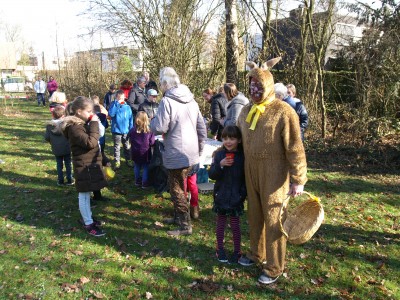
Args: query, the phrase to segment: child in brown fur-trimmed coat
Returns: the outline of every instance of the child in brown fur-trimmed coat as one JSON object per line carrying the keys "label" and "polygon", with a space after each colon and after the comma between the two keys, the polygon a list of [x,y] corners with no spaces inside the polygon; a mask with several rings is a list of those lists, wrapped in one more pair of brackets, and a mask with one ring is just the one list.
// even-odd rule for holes
{"label": "child in brown fur-trimmed coat", "polygon": [[286,239],[280,230],[279,221],[279,215],[281,204],[288,194],[295,196],[302,194],[307,178],[306,158],[300,135],[300,128],[297,114],[289,105],[275,98],[273,75],[267,70],[280,59],[267,62],[266,69],[257,67],[253,62],[249,66],[254,68],[249,72],[250,82],[250,93],[253,103],[244,107],[238,119],[238,126],[241,130],[245,157],[245,169],[246,185],[248,196],[248,215],[250,239],[250,252],[238,260],[241,265],[248,266],[257,262],[261,263],[267,261],[262,265],[263,271],[258,281],[263,284],[274,283],[283,272],[285,267]]}
{"label": "child in brown fur-trimmed coat", "polygon": [[92,217],[92,212],[90,206],[90,195],[92,191],[99,191],[107,185],[102,167],[102,157],[99,144],[99,137],[100,137],[98,117],[93,111],[93,103],[90,99],[80,96],[75,99],[68,107],[67,111],[73,115],[64,118],[62,125],[63,132],[69,141],[73,158],[73,165],[75,182],[75,186],[79,194],[79,209],[84,223],[84,227],[88,233],[94,236],[103,236],[105,233],[98,227],[103,224]]}

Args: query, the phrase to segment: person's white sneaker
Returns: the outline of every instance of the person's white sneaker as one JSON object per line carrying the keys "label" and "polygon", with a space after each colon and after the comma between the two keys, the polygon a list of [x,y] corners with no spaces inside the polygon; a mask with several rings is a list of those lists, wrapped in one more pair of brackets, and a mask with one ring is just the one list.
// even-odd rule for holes
{"label": "person's white sneaker", "polygon": [[279,277],[280,276],[278,276],[274,278],[268,276],[264,274],[263,274],[258,278],[258,282],[262,284],[270,284],[276,282]]}
{"label": "person's white sneaker", "polygon": [[238,263],[243,266],[250,266],[256,263],[254,262],[256,261],[251,260],[251,259],[244,255],[239,258]]}

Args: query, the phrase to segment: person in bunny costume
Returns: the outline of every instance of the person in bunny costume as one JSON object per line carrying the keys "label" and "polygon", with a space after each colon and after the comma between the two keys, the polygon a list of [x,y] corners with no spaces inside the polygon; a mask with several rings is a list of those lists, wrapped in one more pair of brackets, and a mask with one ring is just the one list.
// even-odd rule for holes
{"label": "person in bunny costume", "polygon": [[262,273],[258,280],[261,284],[269,284],[275,282],[284,271],[286,248],[286,237],[280,232],[279,217],[280,207],[288,194],[295,196],[302,194],[307,179],[306,175],[307,171],[305,151],[300,136],[300,128],[297,114],[290,106],[275,97],[273,77],[269,70],[279,61],[280,57],[268,61],[260,68],[253,62],[246,63],[251,69],[249,73],[251,103],[244,107],[239,116],[237,123],[242,133],[242,139],[245,157],[245,170],[246,186],[248,194],[248,216],[250,240],[250,252],[238,260],[241,265],[248,266],[257,262],[262,264]]}

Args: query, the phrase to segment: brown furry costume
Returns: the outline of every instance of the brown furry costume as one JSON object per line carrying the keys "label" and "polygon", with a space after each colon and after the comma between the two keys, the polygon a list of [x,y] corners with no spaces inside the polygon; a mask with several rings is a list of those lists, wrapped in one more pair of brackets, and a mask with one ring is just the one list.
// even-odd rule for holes
{"label": "brown furry costume", "polygon": [[260,115],[254,130],[249,129],[251,123],[245,122],[252,105],[250,104],[243,108],[238,120],[238,125],[242,132],[242,139],[245,156],[245,165],[246,185],[248,193],[248,214],[250,237],[250,249],[249,258],[259,262],[268,261],[263,266],[263,272],[270,277],[276,277],[282,274],[284,270],[286,247],[286,239],[280,231],[279,222],[279,213],[282,202],[287,196],[290,182],[302,185],[306,184],[306,157],[301,139],[298,118],[295,111],[287,104],[275,98],[273,75],[267,70],[255,68],[248,73],[250,78],[254,77],[262,83],[264,90],[262,97],[263,101],[269,98],[273,101],[267,105],[265,111]]}

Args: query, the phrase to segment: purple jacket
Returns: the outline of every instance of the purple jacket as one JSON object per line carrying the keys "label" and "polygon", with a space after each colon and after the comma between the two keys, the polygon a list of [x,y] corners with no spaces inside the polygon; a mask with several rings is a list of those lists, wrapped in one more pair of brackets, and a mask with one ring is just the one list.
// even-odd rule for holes
{"label": "purple jacket", "polygon": [[47,84],[47,87],[48,91],[56,91],[58,89],[58,85],[57,82],[53,79],[54,80],[50,80]]}
{"label": "purple jacket", "polygon": [[155,137],[153,132],[145,133],[137,133],[135,126],[129,131],[128,136],[130,141],[131,147],[131,154],[132,160],[136,163],[149,163],[151,159],[151,146],[153,146],[155,142]]}

